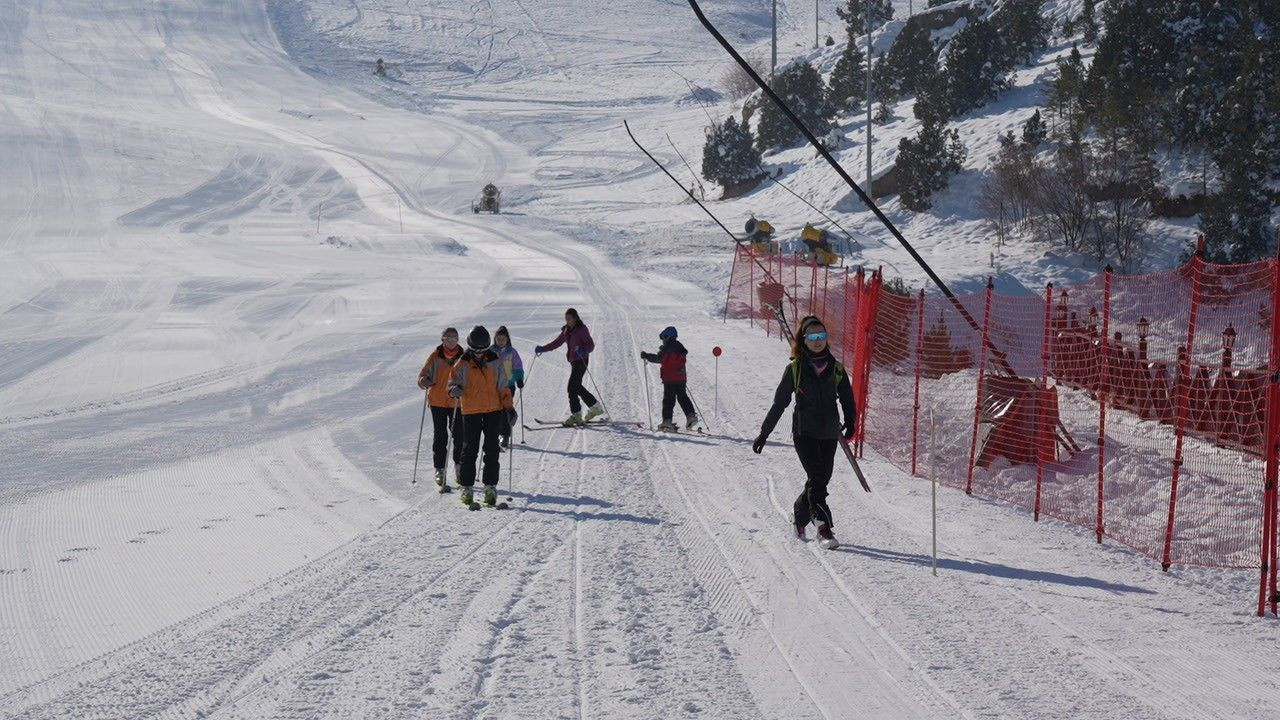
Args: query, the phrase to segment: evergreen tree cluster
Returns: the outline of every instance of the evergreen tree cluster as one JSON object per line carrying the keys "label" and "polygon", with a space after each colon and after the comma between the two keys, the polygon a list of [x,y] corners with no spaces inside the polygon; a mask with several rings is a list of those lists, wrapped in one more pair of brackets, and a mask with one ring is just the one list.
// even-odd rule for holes
{"label": "evergreen tree cluster", "polygon": [[[1159,138],[1170,147],[1194,154],[1207,153],[1222,183],[1207,200],[1201,221],[1210,258],[1222,262],[1242,262],[1269,255],[1274,234],[1269,221],[1273,203],[1267,184],[1280,178],[1280,5],[1274,0],[1168,0],[1156,3],[1139,0],[1109,0],[1103,9],[1103,29],[1092,65],[1087,72],[1074,59],[1061,66],[1049,108],[1072,119],[1077,131],[1089,126],[1128,137]],[[1088,31],[1089,16],[1081,17]]]}
{"label": "evergreen tree cluster", "polygon": [[742,182],[760,174],[760,155],[749,127],[731,116],[723,122],[708,128],[704,145],[701,172],[703,178],[722,186],[727,186]]}
{"label": "evergreen tree cluster", "polygon": [[[772,89],[791,109],[810,132],[816,136],[822,136],[830,130],[836,110],[823,83],[822,77],[811,63],[803,62],[789,66],[775,76]],[[804,138],[783,112],[772,103],[766,101],[761,104],[756,143],[760,153],[773,148],[789,146]]]}
{"label": "evergreen tree cluster", "polygon": [[933,120],[926,120],[916,138],[903,138],[899,144],[896,165],[901,199],[904,206],[916,212],[922,212],[932,207],[932,195],[947,186],[950,176],[959,172],[967,153],[955,129],[948,130],[943,123]]}

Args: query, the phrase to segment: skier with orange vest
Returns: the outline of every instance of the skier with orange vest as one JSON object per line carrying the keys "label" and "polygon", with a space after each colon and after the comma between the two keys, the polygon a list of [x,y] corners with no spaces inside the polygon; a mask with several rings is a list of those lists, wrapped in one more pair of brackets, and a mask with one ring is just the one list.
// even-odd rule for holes
{"label": "skier with orange vest", "polygon": [[419,373],[417,384],[419,388],[427,391],[433,425],[433,454],[436,483],[442,493],[449,491],[445,468],[448,454],[450,436],[453,435],[453,456],[456,482],[461,458],[461,445],[455,432],[455,402],[450,398],[447,387],[453,367],[462,356],[463,352],[458,341],[459,337],[457,329],[449,326],[442,334],[440,345],[430,354]]}
{"label": "skier with orange vest", "polygon": [[498,356],[491,347],[490,333],[484,326],[476,326],[469,334],[467,342],[468,349],[454,367],[448,386],[450,396],[456,399],[461,413],[463,446],[458,484],[462,486],[461,501],[476,510],[479,506],[473,504],[473,488],[477,474],[477,462],[483,452],[483,468],[484,504],[496,506],[500,456],[499,437],[508,426],[507,411],[512,408],[512,394],[502,375]]}

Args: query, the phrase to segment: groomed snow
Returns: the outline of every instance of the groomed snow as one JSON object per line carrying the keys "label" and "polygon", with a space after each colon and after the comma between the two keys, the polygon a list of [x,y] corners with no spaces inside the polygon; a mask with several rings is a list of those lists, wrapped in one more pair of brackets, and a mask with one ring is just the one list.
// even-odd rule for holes
{"label": "groomed snow", "polygon": [[[9,232],[0,235],[0,709],[2,717],[382,717],[1269,718],[1280,705],[1277,623],[1251,616],[1257,574],[1159,567],[1079,529],[941,490],[939,576],[929,572],[929,486],[868,455],[869,496],[840,468],[832,487],[841,552],[824,552],[790,539],[786,510],[799,487],[798,465],[781,431],[759,457],[748,450],[787,355],[756,328],[717,317],[732,249],[626,141],[622,118],[677,172],[670,138],[695,163],[706,117],[684,81],[713,88],[728,66],[682,2],[546,0],[476,2],[177,0],[129,8],[64,0],[1,5],[0,210]],[[530,372],[524,417],[561,418],[568,370],[559,351],[534,360],[530,348],[553,337],[566,307],[577,307],[597,338],[591,376],[613,417],[651,423],[658,377],[638,359],[673,322],[690,350],[691,389],[711,422],[709,435],[660,436],[631,426],[532,430],[503,461],[502,486],[514,509],[468,513],[454,496],[408,485],[422,404],[413,378],[443,325],[507,324]],[[768,1],[707,1],[710,14],[734,40],[758,52],[766,38]],[[949,278],[981,275],[936,218],[928,228],[907,225]],[[713,209],[735,227],[750,209],[803,219],[774,188]],[[808,52],[812,3],[781,2],[787,54]],[[843,193],[832,174],[807,166],[797,187],[828,208]],[[487,181],[503,187],[503,214],[473,216],[468,204]],[[875,259],[909,270],[904,254],[873,239]],[[387,79],[371,74],[377,56],[392,64]]]}

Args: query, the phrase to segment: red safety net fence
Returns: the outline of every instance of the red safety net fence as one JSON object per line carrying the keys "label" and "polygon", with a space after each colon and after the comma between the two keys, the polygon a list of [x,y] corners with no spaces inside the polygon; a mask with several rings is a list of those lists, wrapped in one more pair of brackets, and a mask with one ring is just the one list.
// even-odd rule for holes
{"label": "red safety net fence", "polygon": [[744,245],[737,250],[725,309],[726,317],[748,318],[771,334],[781,334],[774,309],[779,303],[788,322],[810,313],[825,319],[835,353],[850,371],[861,416],[858,440],[910,474],[1026,508],[1038,519],[1045,515],[1092,530],[1098,542],[1107,536],[1163,563],[1260,569],[1258,612],[1276,612],[1276,485],[1280,414],[1280,265],[1274,260],[1225,267],[1194,258],[1174,271],[1123,277],[1108,271],[1087,282],[1067,287],[1048,286],[1040,295],[1005,295],[992,290],[951,298],[890,293],[878,273],[829,267],[775,253],[759,253]]}

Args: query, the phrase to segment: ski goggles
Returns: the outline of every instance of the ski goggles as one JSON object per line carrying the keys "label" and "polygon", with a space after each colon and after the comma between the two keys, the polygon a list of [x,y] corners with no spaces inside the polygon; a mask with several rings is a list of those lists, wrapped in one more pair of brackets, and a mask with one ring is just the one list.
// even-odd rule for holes
{"label": "ski goggles", "polygon": [[828,340],[828,333],[825,331],[816,332],[808,333],[804,335],[805,340],[813,342]]}
{"label": "ski goggles", "polygon": [[442,336],[441,341],[450,341],[458,342],[459,338],[457,334],[450,334]]}

